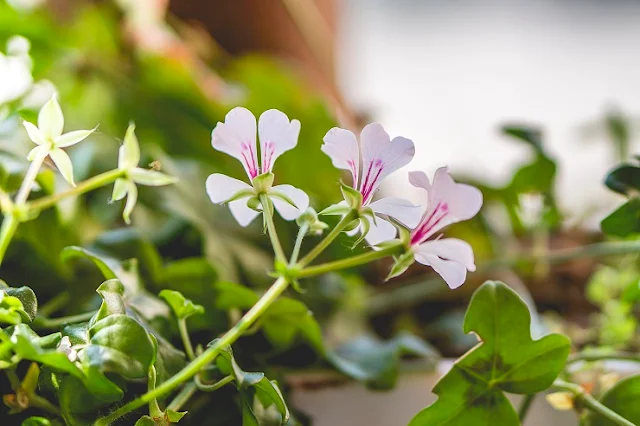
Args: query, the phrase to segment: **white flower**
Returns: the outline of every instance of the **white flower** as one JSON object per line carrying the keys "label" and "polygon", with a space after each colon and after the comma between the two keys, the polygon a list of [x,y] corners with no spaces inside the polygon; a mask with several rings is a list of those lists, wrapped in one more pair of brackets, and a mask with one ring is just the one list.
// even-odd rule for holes
{"label": "white flower", "polygon": [[75,362],[78,357],[78,353],[73,347],[68,336],[64,336],[60,341],[56,349],[58,353],[59,352],[64,353],[71,362]]}
{"label": "white flower", "polygon": [[12,38],[7,43],[7,55],[0,53],[0,105],[16,100],[26,94],[33,82],[31,71],[32,64],[28,54],[29,48],[29,41],[20,35]]}
{"label": "white flower", "polygon": [[416,187],[425,189],[428,193],[427,208],[418,225],[411,233],[410,240],[411,248],[417,262],[431,267],[443,278],[450,288],[455,289],[464,283],[467,271],[475,271],[474,256],[471,246],[463,240],[452,238],[437,238],[428,240],[438,231],[451,224],[469,219],[476,215],[482,206],[482,193],[476,188],[469,185],[456,183],[449,174],[447,168],[443,167],[437,170],[432,184],[424,172],[410,172],[409,177],[410,183]]}
{"label": "white flower", "polygon": [[149,186],[162,186],[171,184],[177,182],[176,178],[167,175],[156,171],[139,168],[140,154],[139,144],[135,132],[135,124],[130,124],[126,132],[123,143],[119,149],[118,164],[118,169],[125,172],[123,177],[116,179],[112,194],[112,201],[117,201],[122,199],[128,195],[123,214],[124,222],[130,224],[130,216],[135,206],[138,196],[137,184]]}
{"label": "white flower", "polygon": [[[392,140],[379,123],[373,123],[364,127],[360,135],[360,145],[351,131],[335,127],[329,130],[325,136],[322,151],[330,157],[334,166],[351,172],[353,180],[351,186],[361,194],[361,207],[369,207],[376,216],[389,216],[411,228],[417,225],[420,219],[421,209],[403,198],[387,197],[372,202],[373,195],[384,178],[410,162],[415,154],[415,148],[412,141],[403,137],[396,137]],[[371,215],[361,218],[360,225],[354,232],[363,232],[368,243],[374,245],[396,238],[397,230],[389,221]],[[332,206],[323,213],[330,211],[343,215],[348,209],[346,201],[336,206]]]}
{"label": "white flower", "polygon": [[37,158],[43,159],[48,156],[51,158],[66,181],[75,186],[73,175],[72,163],[68,155],[62,148],[71,146],[81,141],[90,135],[96,129],[88,130],[79,130],[70,132],[63,134],[64,121],[64,117],[58,103],[55,94],[41,109],[38,116],[38,126],[24,120],[23,124],[31,140],[38,146],[29,153],[27,158],[31,161]]}
{"label": "white flower", "polygon": [[[262,208],[257,197],[261,194],[267,194],[276,210],[286,220],[294,220],[309,207],[309,197],[301,190],[287,184],[272,186],[273,176],[272,171],[276,160],[280,155],[296,146],[300,129],[300,121],[291,120],[282,112],[274,109],[268,110],[261,114],[257,126],[255,116],[244,107],[236,107],[227,114],[224,123],[219,122],[212,132],[212,147],[236,158],[242,163],[252,185],[225,175],[216,173],[209,176],[206,182],[206,190],[212,202],[217,204],[227,202],[231,213],[241,226],[246,226],[254,220]],[[256,140],[256,127],[259,135],[259,154]],[[252,208],[247,204],[251,200]]]}

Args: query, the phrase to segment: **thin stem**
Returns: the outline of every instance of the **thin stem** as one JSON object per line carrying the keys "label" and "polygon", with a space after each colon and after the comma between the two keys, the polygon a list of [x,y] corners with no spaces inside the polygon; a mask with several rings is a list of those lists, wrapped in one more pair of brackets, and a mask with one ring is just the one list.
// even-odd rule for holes
{"label": "thin stem", "polygon": [[195,355],[191,341],[188,332],[185,318],[179,318],[178,321],[178,326],[180,335],[186,352],[189,360],[195,359]]}
{"label": "thin stem", "polygon": [[103,186],[105,186],[113,182],[117,179],[123,176],[126,172],[125,170],[116,169],[99,174],[80,183],[76,186],[65,191],[40,198],[26,204],[27,208],[32,212],[38,212],[54,205],[60,201],[66,198],[80,195]]}
{"label": "thin stem", "polygon": [[29,406],[39,408],[44,410],[59,417],[63,417],[60,411],[56,406],[46,399],[38,395],[33,394],[29,396]]}
{"label": "thin stem", "polygon": [[42,306],[38,306],[38,314],[42,317],[49,317],[54,313],[58,311],[68,304],[71,299],[69,292],[65,291],[58,294],[45,303]]}
{"label": "thin stem", "polygon": [[260,194],[260,201],[262,206],[264,219],[271,242],[276,258],[279,262],[286,263],[286,257],[283,249],[278,237],[273,218],[274,214],[272,202],[266,194]]}
{"label": "thin stem", "polygon": [[571,355],[568,359],[566,365],[582,361],[589,362],[604,360],[623,360],[627,361],[640,362],[640,354],[625,352],[608,352],[610,353],[603,352],[601,353],[596,352],[592,353],[580,353]]}
{"label": "thin stem", "polygon": [[299,229],[295,244],[293,249],[289,263],[290,266],[295,265],[298,259],[302,243],[305,236],[309,228],[308,224],[304,223]]}
{"label": "thin stem", "polygon": [[215,391],[234,380],[234,377],[229,375],[210,385],[202,383],[197,375],[195,378],[195,382],[197,387],[201,390],[206,392],[210,392]]}
{"label": "thin stem", "polygon": [[616,424],[622,426],[636,426],[636,425],[605,406],[584,390],[581,386],[561,380],[555,380],[552,386],[557,389],[570,392],[574,395],[576,400],[580,401],[585,406]]}
{"label": "thin stem", "polygon": [[61,327],[67,324],[78,323],[88,321],[95,315],[96,311],[92,311],[75,315],[50,319],[50,318],[37,317],[32,324],[34,328],[39,329],[56,329]]}
{"label": "thin stem", "polygon": [[30,164],[25,176],[16,196],[13,208],[10,212],[4,212],[4,218],[0,232],[0,264],[2,263],[8,247],[18,227],[20,221],[15,210],[23,207],[30,193],[39,171],[48,153],[46,150],[39,150],[37,155]]}
{"label": "thin stem", "polygon": [[377,251],[373,251],[336,261],[309,267],[300,270],[296,277],[299,278],[314,276],[343,269],[359,266],[400,252],[403,248],[402,243],[397,244]]}
{"label": "thin stem", "polygon": [[176,374],[151,391],[144,394],[96,421],[94,426],[104,426],[109,425],[122,416],[146,404],[153,399],[166,394],[191,378],[215,359],[223,348],[235,342],[268,308],[286,289],[290,283],[284,278],[280,276],[255,305],[228,331],[218,339],[201,354]]}
{"label": "thin stem", "polygon": [[183,387],[183,388],[169,404],[167,405],[166,410],[179,411],[184,405],[193,395],[198,389],[198,388],[194,382],[190,382]]}
{"label": "thin stem", "polygon": [[520,405],[518,414],[520,421],[521,424],[523,424],[529,409],[535,398],[537,394],[533,393],[535,394],[529,394],[525,395]]}
{"label": "thin stem", "polygon": [[325,250],[350,223],[357,218],[358,214],[356,210],[350,210],[339,222],[325,237],[321,242],[317,245],[305,256],[298,262],[299,266],[304,267],[310,263]]}

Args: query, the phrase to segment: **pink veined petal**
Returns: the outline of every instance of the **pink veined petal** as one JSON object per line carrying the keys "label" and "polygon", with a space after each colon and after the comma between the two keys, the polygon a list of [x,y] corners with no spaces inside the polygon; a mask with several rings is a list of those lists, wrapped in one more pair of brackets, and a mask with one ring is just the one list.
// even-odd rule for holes
{"label": "pink veined petal", "polygon": [[287,196],[295,203],[296,207],[293,206],[288,202],[276,197],[270,197],[276,210],[282,218],[289,221],[295,219],[307,209],[309,205],[309,196],[303,191],[290,185],[285,184],[283,185],[279,185],[272,187],[272,191],[281,193]]}
{"label": "pink veined petal", "polygon": [[335,127],[327,132],[323,139],[324,143],[320,149],[331,158],[334,167],[341,169],[350,171],[353,179],[352,188],[358,188],[358,182],[360,163],[360,156],[358,143],[354,134],[347,130]]}
{"label": "pink veined petal", "polygon": [[375,246],[383,242],[391,240],[395,238],[397,234],[397,230],[395,226],[389,222],[377,216],[374,224],[373,219],[366,217],[366,220],[368,220],[370,225],[370,229],[365,238],[368,244]]}
{"label": "pink veined petal", "polygon": [[423,172],[412,172],[410,178],[414,186],[428,188],[428,200],[427,209],[419,225],[412,233],[412,244],[424,242],[435,233],[450,224],[469,219],[477,214],[482,205],[482,193],[476,188],[469,185],[456,183],[449,174],[446,167],[437,170],[432,184],[429,184],[428,179]]}
{"label": "pink veined petal", "polygon": [[228,206],[233,216],[239,224],[243,227],[245,227],[251,223],[260,213],[248,207],[247,204],[249,197],[245,198],[242,198],[228,203]]}
{"label": "pink veined petal", "polygon": [[207,194],[212,202],[218,204],[226,201],[233,197],[238,191],[249,189],[251,191],[252,187],[246,183],[234,178],[221,174],[216,173],[209,176],[208,177],[205,185]]}
{"label": "pink veined petal", "polygon": [[261,157],[261,173],[271,172],[276,159],[283,153],[293,148],[297,145],[300,128],[300,122],[297,120],[290,120],[285,113],[275,109],[270,109],[261,114],[258,124],[258,131],[260,143]]}
{"label": "pink veined petal", "polygon": [[451,289],[455,289],[461,286],[466,279],[467,269],[461,264],[454,261],[444,260],[432,254],[415,253],[415,260],[423,265],[430,266],[440,275]]}
{"label": "pink veined petal", "polygon": [[377,213],[387,215],[397,220],[409,228],[415,228],[420,221],[423,211],[422,207],[413,205],[412,203],[404,199],[393,197],[386,197],[372,202],[369,206]]}
{"label": "pink veined petal", "polygon": [[412,159],[415,153],[415,146],[411,140],[401,137],[397,137],[392,140],[379,123],[372,123],[364,127],[361,133],[360,139],[363,163],[362,164],[362,177],[359,189],[363,196],[363,201],[365,204],[370,201],[375,190],[383,179],[391,173],[408,164]]}
{"label": "pink veined petal", "polygon": [[224,123],[218,123],[212,132],[212,144],[213,148],[232,156],[238,159],[243,165],[250,179],[254,178],[260,174],[260,169],[258,163],[256,140],[256,120],[254,115],[248,110],[242,107],[236,107],[226,115]]}

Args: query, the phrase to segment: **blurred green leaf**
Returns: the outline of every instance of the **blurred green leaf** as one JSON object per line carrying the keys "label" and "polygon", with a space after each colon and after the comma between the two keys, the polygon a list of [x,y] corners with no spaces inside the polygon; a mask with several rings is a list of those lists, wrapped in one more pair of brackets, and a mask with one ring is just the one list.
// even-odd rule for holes
{"label": "blurred green leaf", "polygon": [[630,197],[631,192],[640,192],[640,167],[626,164],[623,164],[609,173],[605,181],[605,185],[611,190]]}
{"label": "blurred green leaf", "polygon": [[437,352],[427,343],[415,336],[403,333],[388,341],[382,341],[369,335],[362,335],[353,339],[342,345],[328,355],[330,362],[342,373],[359,381],[365,382],[369,387],[379,390],[387,390],[393,387],[397,380],[399,366],[403,355],[412,355],[421,357],[431,362],[434,368],[438,356]]}
{"label": "blurred green leaf", "polygon": [[633,198],[602,220],[601,225],[602,231],[607,234],[616,236],[625,237],[635,234],[640,233],[640,198]]}
{"label": "blurred green leaf", "polygon": [[325,352],[321,329],[311,312],[304,303],[294,299],[282,297],[274,302],[267,310],[260,319],[260,323],[266,336],[273,345],[279,349],[285,349],[291,346],[297,336],[303,337],[309,345],[315,349],[319,354],[324,354]]}
{"label": "blurred green leaf", "polygon": [[456,362],[451,369],[436,385],[432,391],[438,395],[437,401],[422,411],[411,421],[410,426],[433,425],[496,425],[520,425],[518,416],[503,392],[523,394],[537,393],[548,388],[563,369],[570,350],[570,341],[565,335],[551,334],[534,341],[531,337],[531,317],[527,306],[514,291],[501,282],[487,281],[473,294],[465,319],[464,332],[475,332],[483,342]]}
{"label": "blurred green leaf", "polygon": [[518,140],[523,141],[529,144],[539,153],[543,153],[543,144],[542,139],[543,135],[541,129],[537,127],[521,125],[504,125],[501,130],[503,134],[510,136]]}

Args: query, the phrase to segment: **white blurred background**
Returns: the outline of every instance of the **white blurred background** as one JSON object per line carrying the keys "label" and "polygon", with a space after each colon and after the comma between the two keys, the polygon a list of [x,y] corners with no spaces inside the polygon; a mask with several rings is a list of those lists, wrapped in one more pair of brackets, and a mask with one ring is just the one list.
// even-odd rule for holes
{"label": "white blurred background", "polygon": [[[628,0],[424,0],[343,0],[340,15],[338,71],[340,87],[349,103],[382,123],[392,136],[403,135],[416,141],[417,153],[412,167],[433,173],[438,166],[450,165],[453,172],[472,173],[494,183],[507,182],[517,165],[527,160],[530,150],[524,145],[509,140],[500,134],[499,127],[507,121],[539,125],[544,129],[547,151],[559,160],[558,200],[562,208],[576,217],[589,216],[587,222],[595,227],[611,208],[613,195],[602,184],[607,171],[618,161],[602,123],[605,113],[614,107],[635,122],[640,115],[640,2]],[[406,182],[406,170],[395,173],[391,183],[402,187],[409,197],[419,200],[419,196]],[[634,125],[632,153],[640,152]]]}

